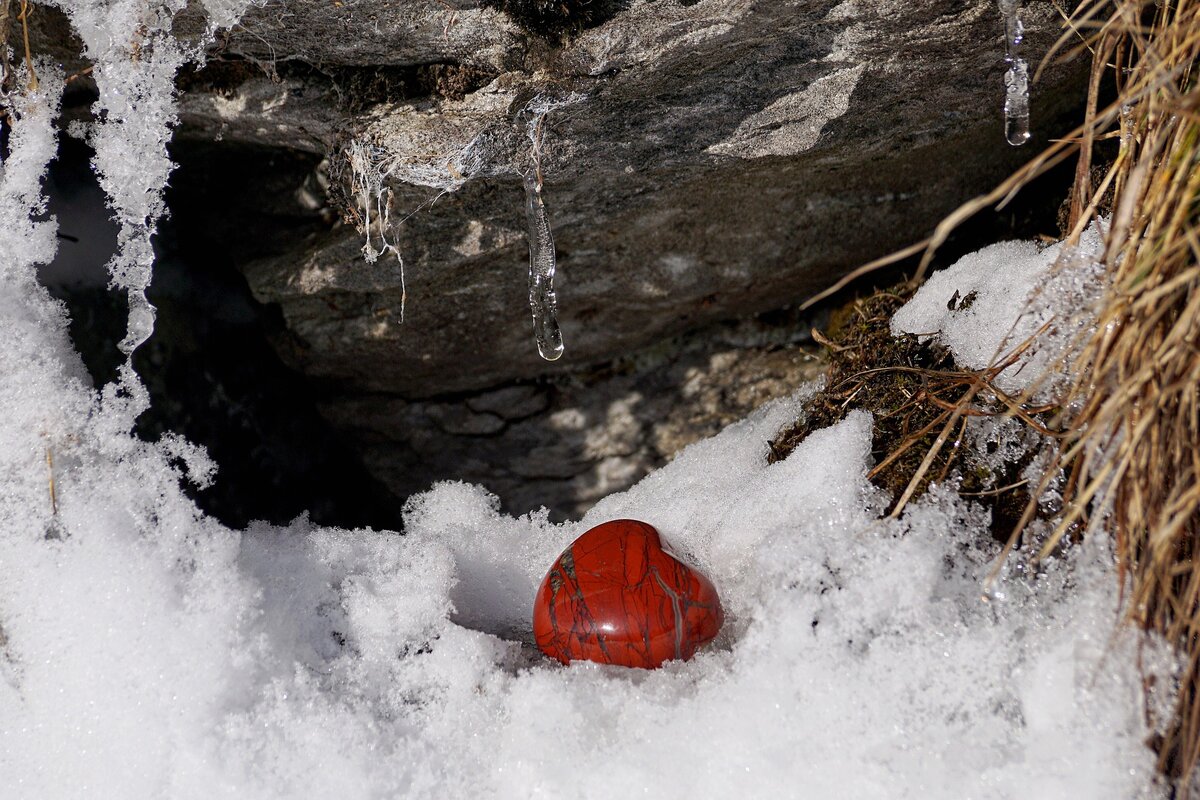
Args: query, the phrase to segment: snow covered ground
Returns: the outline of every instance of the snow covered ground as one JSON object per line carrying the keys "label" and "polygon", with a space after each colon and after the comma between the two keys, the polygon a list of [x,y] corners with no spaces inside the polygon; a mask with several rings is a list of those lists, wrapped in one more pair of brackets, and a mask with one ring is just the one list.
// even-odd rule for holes
{"label": "snow covered ground", "polygon": [[[630,491],[604,500],[581,522],[554,527],[541,518],[506,518],[483,488],[445,483],[411,502],[408,534],[315,529],[304,521],[238,534],[200,516],[179,489],[181,456],[203,461],[178,442],[144,445],[122,431],[119,417],[81,383],[57,307],[38,288],[9,281],[1,296],[6,346],[0,354],[0,464],[6,489],[0,508],[0,608],[6,639],[0,686],[0,770],[13,797],[733,796],[862,797],[1133,797],[1152,775],[1130,640],[1113,637],[1114,583],[1101,542],[1052,565],[1038,578],[1011,577],[984,603],[981,579],[995,553],[980,513],[949,492],[917,505],[899,522],[880,521],[881,500],[863,477],[869,458],[870,419],[861,413],[810,437],[787,461],[766,466],[766,440],[799,409],[800,398],[772,406],[688,451]],[[562,547],[593,523],[625,515],[650,520],[707,570],[722,591],[730,621],[716,645],[693,660],[654,673],[543,661],[526,645],[535,584]],[[53,451],[58,514],[50,512],[46,450]]]}
{"label": "snow covered ground", "polygon": [[[145,401],[135,380],[94,392],[67,337],[64,311],[35,283],[35,268],[53,257],[55,221],[36,221],[42,172],[54,149],[53,96],[24,97],[0,185],[0,795],[13,798],[580,797],[1130,798],[1149,791],[1153,775],[1141,691],[1143,672],[1169,673],[1170,656],[1148,646],[1138,672],[1134,639],[1116,630],[1115,579],[1102,536],[1035,571],[1012,567],[994,587],[983,582],[998,552],[981,511],[943,486],[893,521],[883,517],[884,498],[868,483],[871,419],[861,412],[809,437],[786,461],[767,465],[767,441],[799,412],[811,386],[694,446],[632,489],[604,499],[581,521],[553,526],[542,516],[509,518],[483,488],[447,482],[410,501],[406,533],[318,529],[305,520],[235,532],[198,513],[180,483],[207,480],[214,466],[201,451],[178,438],[145,444],[130,434],[131,420]],[[563,547],[592,524],[629,515],[652,523],[716,582],[728,615],[722,636],[694,659],[652,672],[550,662],[529,645],[532,601],[538,580]],[[938,321],[957,348],[986,331],[1013,328],[1013,303],[980,290],[963,331]],[[1055,255],[1015,246],[998,248],[959,278],[1010,268],[1044,276]],[[941,284],[914,305],[946,304]],[[983,436],[1006,436],[1002,427],[980,428]]]}

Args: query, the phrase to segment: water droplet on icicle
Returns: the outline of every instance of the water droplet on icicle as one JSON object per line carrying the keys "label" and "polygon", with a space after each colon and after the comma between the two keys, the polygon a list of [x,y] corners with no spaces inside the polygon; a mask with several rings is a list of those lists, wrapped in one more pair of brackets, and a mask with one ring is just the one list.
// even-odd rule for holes
{"label": "water droplet on icicle", "polygon": [[1006,96],[1004,109],[1005,117],[1005,133],[1007,141],[1013,146],[1019,146],[1030,140],[1030,116],[1029,105],[1028,68],[1025,60],[1017,58],[1011,63],[1005,75]]}
{"label": "water droplet on icicle", "polygon": [[1004,76],[1005,94],[1004,110],[1006,139],[1012,146],[1021,146],[1030,139],[1030,101],[1028,65],[1018,52],[1024,36],[1024,31],[1019,12],[1021,0],[998,0],[1000,11],[1004,20],[1006,53],[1005,58],[1007,69]]}
{"label": "water droplet on icicle", "polygon": [[535,116],[529,129],[532,143],[531,164],[523,177],[526,197],[526,211],[530,257],[529,280],[529,297],[537,346],[541,357],[550,362],[560,358],[565,350],[557,318],[557,300],[554,288],[556,265],[556,251],[543,197],[540,163],[542,129],[545,113]]}

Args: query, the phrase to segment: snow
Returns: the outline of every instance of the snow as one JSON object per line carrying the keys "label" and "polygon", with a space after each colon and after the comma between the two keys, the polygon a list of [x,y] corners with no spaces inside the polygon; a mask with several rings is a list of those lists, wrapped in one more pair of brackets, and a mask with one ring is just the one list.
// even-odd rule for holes
{"label": "snow", "polygon": [[[95,168],[119,227],[118,249],[107,265],[113,286],[127,291],[130,309],[127,333],[119,348],[128,355],[152,335],[156,311],[144,295],[151,279],[154,257],[152,241],[159,219],[167,212],[162,194],[173,166],[166,149],[177,119],[174,91],[175,74],[188,60],[202,60],[203,48],[213,39],[218,27],[229,27],[254,0],[204,0],[209,26],[205,39],[189,47],[171,34],[174,16],[188,5],[186,0],[47,0],[65,13],[84,44],[84,54],[92,63],[91,75],[100,94],[93,110],[98,122],[85,128],[87,141],[95,151]],[[132,369],[127,364],[122,379],[134,393]]]}
{"label": "snow", "polygon": [[96,107],[103,112],[103,121],[91,127],[87,139],[96,152],[97,173],[119,224],[118,250],[107,265],[114,286],[127,290],[130,306],[128,332],[120,347],[127,354],[151,336],[155,310],[145,297],[154,257],[151,241],[158,219],[166,212],[161,193],[172,167],[166,149],[174,119],[173,77],[186,58],[180,44],[170,34],[171,14],[184,6],[181,0],[166,4],[158,13],[153,13],[139,0],[70,0],[60,6],[82,38],[85,54],[93,63],[93,75],[100,95]]}
{"label": "snow", "polygon": [[[552,525],[544,513],[511,519],[482,487],[446,482],[409,501],[405,533],[319,528],[305,520],[236,532],[197,512],[181,484],[211,479],[212,464],[201,450],[176,437],[146,444],[129,432],[135,409],[146,401],[135,381],[93,391],[67,336],[65,310],[35,283],[35,269],[54,255],[56,221],[42,218],[39,181],[55,147],[56,76],[45,72],[42,92],[17,95],[11,157],[0,167],[0,620],[0,767],[6,796],[26,798],[123,797],[135,798],[768,796],[897,798],[1129,797],[1154,794],[1141,688],[1146,674],[1169,681],[1175,664],[1164,647],[1120,631],[1112,562],[1101,535],[1034,569],[1019,552],[996,586],[985,585],[999,549],[986,532],[986,514],[943,486],[913,505],[899,521],[883,517],[884,499],[869,482],[871,419],[863,411],[809,437],[785,460],[768,466],[766,442],[799,413],[810,386],[695,445],[627,492],[608,496],[579,521]],[[540,576],[566,544],[593,524],[628,515],[648,520],[716,582],[728,615],[719,640],[691,660],[650,672],[543,660],[530,645],[530,605]],[[955,335],[956,315],[935,315],[915,298],[912,323],[939,329],[956,348],[1006,324],[1004,283],[975,276],[974,335]],[[1032,283],[1051,255],[1012,245],[988,253],[986,262]]]}
{"label": "snow", "polygon": [[[608,497],[581,521],[556,527],[537,515],[513,520],[481,487],[444,483],[411,501],[406,534],[316,528],[302,519],[285,528],[261,525],[239,534],[200,516],[180,490],[179,443],[139,444],[79,379],[60,308],[6,263],[3,313],[6,347],[0,353],[0,470],[11,489],[0,508],[0,614],[6,637],[0,697],[0,767],[17,797],[617,796],[992,797],[1133,797],[1152,777],[1131,638],[1114,635],[1114,580],[1101,539],[1036,574],[1009,576],[992,604],[981,601],[982,582],[997,548],[982,533],[983,515],[947,492],[917,505],[898,523],[880,519],[881,499],[862,476],[869,460],[870,420],[863,412],[808,438],[788,460],[767,466],[765,440],[798,412],[801,397],[772,405],[686,452],[628,492]],[[722,592],[730,621],[717,643],[691,661],[653,672],[548,663],[528,647],[530,606],[536,582],[563,546],[593,523],[627,514],[649,520],[710,574]],[[45,449],[54,449],[58,522],[47,499]]]}
{"label": "snow", "polygon": [[936,337],[950,349],[959,365],[980,370],[1002,362],[1046,326],[1046,332],[1017,362],[999,375],[996,385],[1010,393],[1032,388],[1052,395],[1055,384],[1044,377],[1053,367],[1071,358],[1095,318],[1095,308],[1103,287],[1104,268],[1101,262],[1104,223],[1097,222],[1088,227],[1074,247],[1061,242],[1048,246],[1022,241],[1000,242],[968,255],[946,269],[931,275],[911,300],[892,317],[892,333]]}

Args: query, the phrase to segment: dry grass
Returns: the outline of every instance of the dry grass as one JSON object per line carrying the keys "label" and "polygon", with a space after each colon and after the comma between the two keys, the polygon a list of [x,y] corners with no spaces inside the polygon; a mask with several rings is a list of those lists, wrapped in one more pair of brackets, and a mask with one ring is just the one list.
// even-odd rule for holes
{"label": "dry grass", "polygon": [[[1042,552],[1048,552],[1064,536],[1102,524],[1115,533],[1121,587],[1132,619],[1145,628],[1163,633],[1180,647],[1186,660],[1172,719],[1164,721],[1164,736],[1158,743],[1161,770],[1175,779],[1184,797],[1200,754],[1200,552],[1200,75],[1200,1],[1181,0],[1159,3],[1130,0],[1082,0],[1072,22],[1094,53],[1094,69],[1072,204],[1073,235],[1077,235],[1093,215],[1100,195],[1113,186],[1116,200],[1105,252],[1109,283],[1096,326],[1073,365],[1057,459],[1042,481],[1065,475],[1064,511]],[[1119,154],[1098,187],[1091,186],[1091,158],[1097,141],[1119,140]],[[1097,100],[1105,81],[1116,84],[1117,100],[1103,108]],[[1032,502],[1013,534],[1014,543],[1035,510]]]}
{"label": "dry grass", "polygon": [[0,0],[0,92],[5,91],[10,80],[11,68],[8,52],[8,42],[13,20],[12,4],[11,0]]}
{"label": "dry grass", "polygon": [[[1068,223],[1072,240],[1094,219],[1104,197],[1115,197],[1103,255],[1108,279],[1094,328],[1078,344],[1075,357],[1059,366],[1070,379],[1061,412],[1050,422],[1057,451],[1009,537],[1006,553],[1020,541],[1038,510],[1038,499],[1054,481],[1062,481],[1063,508],[1049,537],[1041,541],[1041,556],[1049,555],[1065,538],[1103,527],[1114,535],[1122,595],[1130,620],[1178,645],[1185,661],[1170,719],[1149,720],[1162,733],[1155,740],[1161,772],[1174,779],[1178,796],[1188,797],[1200,754],[1200,73],[1200,0],[1080,0],[1057,49],[1090,49],[1093,65],[1084,121],[1071,136],[1053,144],[995,191],[963,207],[937,228],[921,268],[955,225],[989,204],[1003,203],[1051,164],[1078,154]],[[1105,143],[1117,144],[1116,156],[1097,181],[1097,150]],[[911,479],[914,489],[945,437],[943,433]],[[967,414],[973,395],[968,392],[958,406]]]}
{"label": "dry grass", "polygon": [[28,0],[19,0],[19,10],[14,5],[13,0],[0,0],[0,92],[12,91],[15,80],[15,74],[8,59],[7,47],[14,28],[14,23],[19,22],[21,26],[21,35],[24,58],[28,72],[28,89],[35,92],[38,87],[38,80],[33,63],[29,34],[29,15],[32,10]]}
{"label": "dry grass", "polygon": [[[829,350],[826,385],[806,403],[804,416],[779,432],[770,445],[769,462],[787,457],[809,433],[839,422],[853,409],[866,409],[873,414],[872,454],[875,465],[866,477],[891,495],[890,514],[899,517],[906,505],[932,486],[953,478],[961,491],[991,512],[993,533],[1003,542],[1024,509],[1027,498],[1026,482],[1018,477],[1028,461],[984,468],[969,457],[968,424],[972,418],[987,416],[1014,416],[1041,433],[1053,435],[1042,421],[1054,410],[1009,396],[995,384],[997,376],[1022,357],[1030,342],[1024,342],[988,370],[960,369],[949,351],[936,341],[910,335],[892,336],[891,317],[912,295],[913,287],[906,283],[853,301],[835,314],[827,334],[814,330],[812,335]],[[959,301],[965,309],[974,299],[971,294]]]}
{"label": "dry grass", "polygon": [[[915,281],[919,281],[935,250],[962,221],[991,206],[1001,207],[1035,177],[1068,158],[1077,157],[1068,218],[1069,239],[1076,238],[1108,202],[1112,212],[1104,253],[1107,281],[1096,322],[1059,366],[1070,387],[1053,417],[1029,413],[1025,398],[1003,398],[1008,412],[1041,429],[1056,452],[1039,485],[1032,488],[1009,536],[1005,554],[1021,541],[1038,510],[1038,498],[1058,480],[1064,501],[1051,536],[1039,540],[1043,557],[1067,538],[1101,527],[1114,534],[1121,590],[1130,621],[1177,644],[1184,662],[1170,719],[1152,719],[1161,772],[1173,779],[1177,797],[1188,797],[1200,762],[1200,0],[1079,0],[1053,54],[1090,52],[1093,65],[1084,118],[1074,133],[1053,143],[991,193],[972,200],[942,222],[929,239],[866,266],[811,301],[810,305],[865,273],[925,251]],[[995,394],[990,379],[1013,355],[1008,352],[972,380],[959,376],[950,405],[928,416],[932,427],[894,442],[878,468],[901,462],[908,482],[893,513],[924,486],[962,420],[979,410],[979,397]],[[918,464],[910,455],[914,448],[925,454]]]}

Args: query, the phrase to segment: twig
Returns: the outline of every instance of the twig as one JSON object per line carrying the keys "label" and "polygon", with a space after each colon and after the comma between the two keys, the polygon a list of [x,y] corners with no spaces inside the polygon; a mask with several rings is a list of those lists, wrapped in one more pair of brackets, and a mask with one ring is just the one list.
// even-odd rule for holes
{"label": "twig", "polygon": [[46,461],[48,472],[48,490],[52,516],[56,518],[58,515],[54,470],[53,455],[53,451],[49,446],[46,450]]}
{"label": "twig", "polygon": [[29,37],[28,16],[30,8],[27,0],[21,0],[21,9],[18,19],[22,22],[25,58],[27,67],[29,74],[29,90],[36,92],[39,87],[39,81],[33,63]]}

